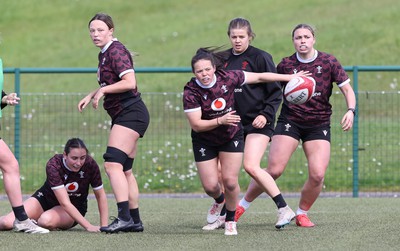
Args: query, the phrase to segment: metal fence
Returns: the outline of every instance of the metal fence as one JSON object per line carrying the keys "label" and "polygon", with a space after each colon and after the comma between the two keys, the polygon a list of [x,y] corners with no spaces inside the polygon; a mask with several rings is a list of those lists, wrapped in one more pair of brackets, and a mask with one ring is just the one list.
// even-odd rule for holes
{"label": "metal fence", "polygon": [[[345,69],[353,72],[353,86],[357,93],[358,111],[353,132],[342,132],[340,128],[340,120],[347,109],[341,93],[335,91],[330,99],[333,106],[331,160],[324,183],[323,194],[339,196],[397,196],[400,191],[399,153],[400,143],[400,92],[395,90],[391,91],[358,91],[358,71],[399,71],[400,67],[354,67]],[[92,155],[102,168],[102,155],[106,147],[110,121],[108,116],[103,109],[96,110],[87,109],[81,114],[76,110],[77,103],[86,94],[74,93],[28,93],[20,92],[20,73],[94,73],[97,69],[5,69],[5,73],[15,73],[15,89],[20,95],[23,102],[14,108],[3,109],[2,128],[1,135],[14,152],[20,163],[22,186],[24,193],[30,193],[42,185],[45,177],[45,165],[48,159],[56,153],[62,153],[63,145],[69,137],[80,137],[85,141]],[[181,93],[142,93],[143,98],[150,111],[151,122],[145,137],[139,141],[139,150],[135,160],[134,171],[142,193],[168,193],[203,192],[198,178],[191,148],[190,129],[183,112]],[[285,172],[278,181],[279,188],[286,194],[298,194],[307,176],[307,164],[300,144]],[[189,68],[143,68],[136,71],[149,73],[170,72],[189,72]],[[240,176],[240,185],[244,191],[250,179],[243,169]],[[108,180],[103,175],[107,190],[111,191],[108,185]],[[267,152],[262,162],[265,167],[267,161]],[[1,185],[0,192],[4,192]]]}

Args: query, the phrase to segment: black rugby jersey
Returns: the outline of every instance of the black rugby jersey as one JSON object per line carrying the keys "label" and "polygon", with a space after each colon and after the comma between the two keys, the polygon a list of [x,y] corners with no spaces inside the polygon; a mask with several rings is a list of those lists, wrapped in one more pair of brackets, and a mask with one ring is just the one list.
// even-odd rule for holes
{"label": "black rugby jersey", "polygon": [[[265,116],[268,123],[274,124],[276,113],[282,100],[282,93],[281,86],[279,82],[266,83],[244,85],[235,89],[235,107],[241,117],[243,126],[251,125],[254,119],[260,114]],[[245,51],[239,55],[235,55],[232,53],[232,49],[229,49],[229,57],[224,66],[228,70],[240,70],[259,73],[264,72],[271,72],[276,73],[276,68],[272,56],[268,53],[252,46],[249,46]]]}

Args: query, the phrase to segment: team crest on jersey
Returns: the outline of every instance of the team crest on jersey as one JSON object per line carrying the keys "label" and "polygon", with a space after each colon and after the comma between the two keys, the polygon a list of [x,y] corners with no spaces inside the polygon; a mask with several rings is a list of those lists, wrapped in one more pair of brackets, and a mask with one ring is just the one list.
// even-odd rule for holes
{"label": "team crest on jersey", "polygon": [[102,64],[103,66],[106,60],[105,56],[102,61]]}
{"label": "team crest on jersey", "polygon": [[203,97],[204,100],[207,100],[208,97],[207,94],[204,94]]}
{"label": "team crest on jersey", "polygon": [[322,67],[320,66],[315,67],[317,68],[317,73],[319,74],[323,73],[321,71]]}
{"label": "team crest on jersey", "polygon": [[224,93],[228,92],[226,85],[224,85],[220,88],[224,91]]}
{"label": "team crest on jersey", "polygon": [[222,98],[218,98],[214,100],[211,104],[211,106],[212,110],[217,111],[221,111],[225,109],[226,105],[226,101]]}
{"label": "team crest on jersey", "polygon": [[247,66],[249,63],[247,61],[243,61],[242,64],[242,70],[246,70]]}
{"label": "team crest on jersey", "polygon": [[78,190],[79,186],[80,185],[76,182],[73,182],[66,184],[65,187],[68,193],[69,192],[76,192]]}
{"label": "team crest on jersey", "polygon": [[78,173],[80,174],[80,178],[84,178],[84,173],[85,172],[81,171]]}

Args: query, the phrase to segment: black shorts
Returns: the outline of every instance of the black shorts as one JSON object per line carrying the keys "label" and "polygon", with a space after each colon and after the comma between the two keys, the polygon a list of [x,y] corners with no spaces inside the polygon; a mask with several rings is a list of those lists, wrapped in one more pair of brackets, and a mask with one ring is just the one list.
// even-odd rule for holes
{"label": "black shorts", "polygon": [[331,137],[330,126],[329,124],[321,125],[307,126],[303,126],[297,123],[291,122],[283,118],[279,118],[275,130],[274,135],[286,135],[296,139],[296,140],[300,140],[304,143],[305,142],[313,140],[325,140],[330,142]]}
{"label": "black shorts", "polygon": [[[43,210],[46,211],[56,206],[60,206],[60,204],[58,203],[52,202],[48,200],[47,199],[46,193],[42,189],[38,189],[31,197],[32,197],[38,200]],[[75,206],[81,214],[84,217],[87,211],[87,200],[83,203],[81,203],[79,207]],[[76,224],[75,222],[74,227]]]}
{"label": "black shorts", "polygon": [[123,110],[117,115],[115,119],[112,120],[112,126],[115,124],[123,126],[131,129],[139,133],[140,137],[143,137],[148,127],[150,119],[149,114],[147,108],[142,100],[139,101],[134,103],[135,104],[130,105]]}
{"label": "black shorts", "polygon": [[200,162],[210,160],[215,158],[218,156],[219,152],[243,152],[244,150],[244,145],[243,132],[241,129],[231,140],[224,144],[220,145],[207,144],[207,142],[199,141],[195,141],[197,142],[192,141],[194,157],[196,162]]}
{"label": "black shorts", "polygon": [[245,137],[249,134],[262,134],[268,136],[270,139],[273,135],[274,131],[273,125],[272,124],[268,125],[266,125],[262,128],[261,129],[255,128],[250,124],[251,125],[243,126],[244,130],[244,137],[247,138]]}

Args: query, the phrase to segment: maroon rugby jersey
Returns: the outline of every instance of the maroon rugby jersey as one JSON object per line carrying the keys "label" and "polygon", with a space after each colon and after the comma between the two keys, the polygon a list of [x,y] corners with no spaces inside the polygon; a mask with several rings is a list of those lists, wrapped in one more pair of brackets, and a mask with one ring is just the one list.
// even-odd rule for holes
{"label": "maroon rugby jersey", "polygon": [[[216,78],[216,82],[208,86],[202,86],[201,83],[196,81],[196,78],[192,78],[184,87],[183,102],[184,112],[190,112],[199,109],[201,109],[203,120],[211,120],[220,117],[229,112],[235,110],[234,105],[234,90],[243,84],[245,80],[245,76],[243,71],[236,70],[234,71],[226,71],[220,70],[215,73]],[[237,132],[242,129],[240,122],[238,126],[231,126],[225,125],[219,126],[212,130],[198,133],[192,130],[192,139],[196,139],[205,141],[209,144],[221,145],[232,139]]]}
{"label": "maroon rugby jersey", "polygon": [[330,119],[332,112],[331,105],[329,101],[332,91],[334,81],[340,87],[350,82],[350,79],[338,60],[332,55],[319,51],[315,51],[318,53],[315,59],[306,63],[300,62],[295,53],[289,57],[283,58],[277,67],[277,72],[283,74],[293,74],[302,70],[311,72],[316,82],[316,87],[315,92],[311,100],[301,105],[295,105],[290,103],[284,99],[284,101],[280,116],[285,116],[288,120],[305,125],[325,125],[330,123]]}
{"label": "maroon rugby jersey", "polygon": [[86,203],[89,191],[89,185],[95,190],[101,189],[103,185],[99,167],[92,157],[88,156],[85,161],[79,172],[73,172],[67,169],[63,162],[63,154],[56,154],[47,162],[46,171],[47,178],[41,189],[42,190],[47,201],[52,205],[59,205],[59,203],[53,191],[53,190],[62,188],[64,186],[67,191],[71,202],[75,207],[79,207],[83,204]]}
{"label": "maroon rugby jersey", "polygon": [[[101,87],[113,84],[120,81],[123,75],[129,72],[134,72],[132,56],[123,44],[114,39],[102,49],[98,56],[99,62],[97,75],[99,84]],[[111,118],[114,118],[123,108],[140,100],[140,94],[137,88],[123,93],[105,94],[103,106],[106,111],[107,111]]]}

